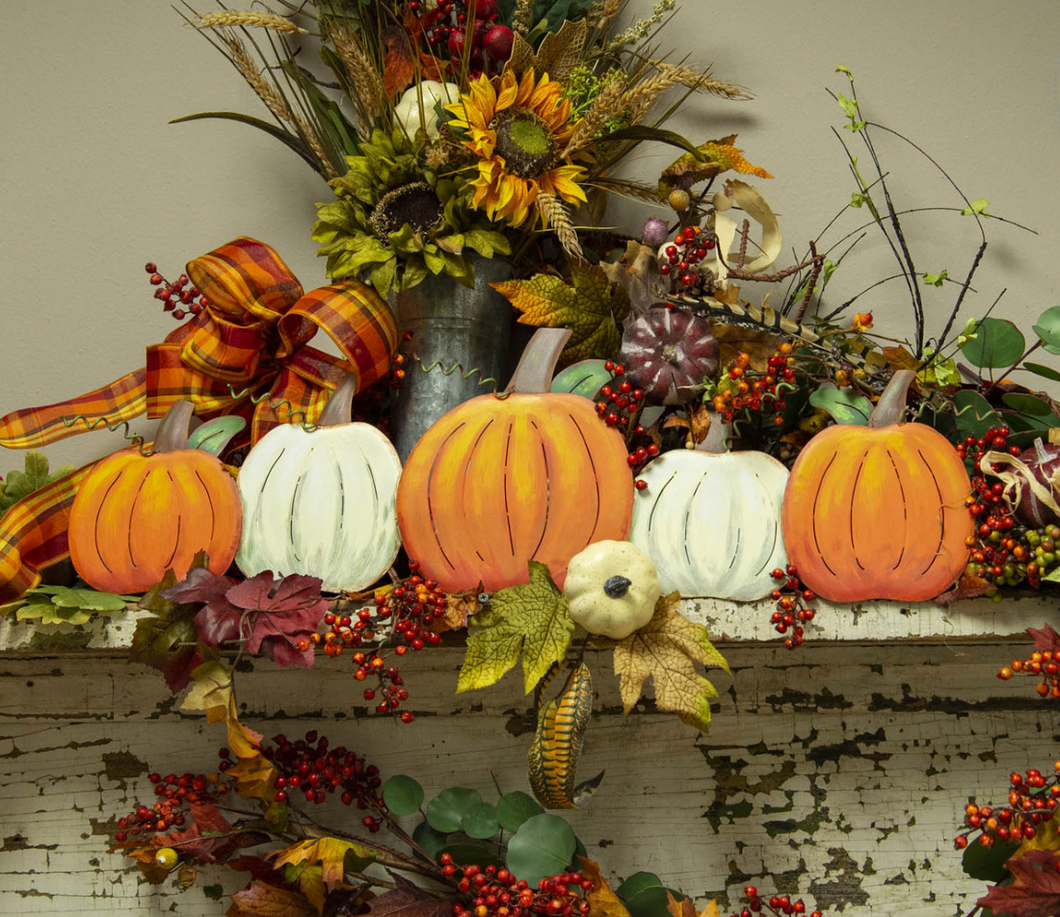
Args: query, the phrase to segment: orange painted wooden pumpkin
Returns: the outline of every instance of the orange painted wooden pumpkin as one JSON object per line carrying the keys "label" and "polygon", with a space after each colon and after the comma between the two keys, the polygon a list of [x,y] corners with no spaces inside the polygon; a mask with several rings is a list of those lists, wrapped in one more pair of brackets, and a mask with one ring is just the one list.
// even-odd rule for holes
{"label": "orange painted wooden pumpkin", "polygon": [[624,540],[630,524],[634,489],[623,438],[596,414],[593,402],[579,395],[548,393],[552,372],[570,331],[540,328],[529,342],[505,397],[489,394],[476,397],[445,414],[426,433],[409,454],[398,487],[397,510],[402,539],[409,556],[420,563],[422,576],[436,580],[449,592],[482,586],[489,591],[527,581],[529,559],[547,564],[555,581],[562,587],[568,561],[591,543],[605,539]]}
{"label": "orange painted wooden pumpkin", "polygon": [[219,459],[205,451],[187,448],[187,431],[193,408],[191,402],[179,401],[169,410],[159,429],[152,455],[145,456],[135,451],[120,452],[100,462],[80,486],[70,512],[69,539],[71,558],[79,575],[95,589],[118,593],[141,593],[158,583],[170,568],[182,579],[198,551],[207,551],[211,571],[223,574],[235,556],[241,532],[242,512],[236,483]]}
{"label": "orange painted wooden pumpkin", "polygon": [[825,599],[841,602],[880,599],[927,601],[950,588],[965,568],[969,557],[965,539],[973,533],[973,521],[963,502],[972,489],[963,463],[948,440],[925,424],[899,422],[913,375],[912,371],[896,372],[871,416],[868,426],[840,425],[829,427],[810,440],[793,467],[784,498],[782,522],[787,553],[804,583]]}

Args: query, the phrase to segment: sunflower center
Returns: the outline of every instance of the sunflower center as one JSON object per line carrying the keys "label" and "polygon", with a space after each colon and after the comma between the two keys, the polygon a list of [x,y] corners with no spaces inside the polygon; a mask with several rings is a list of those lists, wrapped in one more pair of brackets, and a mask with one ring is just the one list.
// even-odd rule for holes
{"label": "sunflower center", "polygon": [[524,109],[508,109],[498,114],[491,125],[496,133],[495,153],[504,159],[509,172],[521,178],[533,178],[552,167],[555,161],[556,145],[548,126],[532,112]]}
{"label": "sunflower center", "polygon": [[394,189],[382,197],[374,208],[370,218],[370,223],[382,240],[386,240],[389,235],[398,231],[407,223],[414,232],[424,232],[435,226],[443,217],[444,207],[430,186],[422,182],[413,182]]}

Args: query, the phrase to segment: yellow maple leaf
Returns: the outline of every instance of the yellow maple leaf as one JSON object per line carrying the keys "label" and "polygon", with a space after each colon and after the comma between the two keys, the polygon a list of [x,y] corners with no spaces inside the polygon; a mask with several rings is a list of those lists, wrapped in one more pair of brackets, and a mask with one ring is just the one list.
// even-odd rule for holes
{"label": "yellow maple leaf", "polygon": [[641,696],[644,683],[650,675],[654,683],[656,705],[659,710],[676,712],[684,722],[706,732],[710,726],[710,699],[717,696],[717,691],[709,680],[699,674],[696,664],[721,667],[728,673],[729,667],[725,659],[710,643],[705,627],[690,621],[678,612],[680,594],[675,592],[659,598],[652,621],[615,645],[613,661],[614,670],[620,679],[620,691],[625,714],[629,714]]}
{"label": "yellow maple leaf", "polygon": [[719,909],[715,899],[710,900],[702,912],[697,912],[691,898],[687,897],[678,902],[674,897],[671,892],[667,889],[667,912],[674,917],[718,917]]}
{"label": "yellow maple leaf", "polygon": [[572,264],[572,286],[556,275],[538,273],[527,280],[515,280],[491,285],[509,300],[522,314],[518,319],[520,323],[540,327],[566,327],[573,333],[562,355],[563,362],[573,362],[584,359],[614,357],[621,344],[620,323],[629,312],[630,304],[628,295],[623,288],[612,283],[600,266]]}
{"label": "yellow maple leaf", "polygon": [[346,870],[346,857],[349,853],[366,864],[375,859],[372,851],[354,842],[331,837],[322,837],[303,841],[286,848],[266,854],[276,868],[289,864],[295,866],[305,863],[308,868],[319,864],[324,885],[329,891],[343,884]]}
{"label": "yellow maple leaf", "polygon": [[591,909],[590,914],[594,917],[629,917],[629,912],[617,895],[610,887],[603,877],[598,864],[580,855],[578,859],[583,877],[590,880],[594,883],[594,889],[586,896]]}
{"label": "yellow maple leaf", "polygon": [[220,662],[212,661],[198,666],[192,673],[193,684],[181,706],[181,710],[205,710],[208,723],[224,721],[228,718],[232,694],[232,681],[230,672]]}

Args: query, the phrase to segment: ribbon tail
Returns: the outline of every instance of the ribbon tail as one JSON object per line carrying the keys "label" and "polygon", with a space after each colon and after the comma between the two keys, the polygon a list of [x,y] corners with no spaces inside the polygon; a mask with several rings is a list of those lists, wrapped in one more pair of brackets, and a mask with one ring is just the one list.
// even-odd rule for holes
{"label": "ribbon tail", "polygon": [[[15,411],[0,419],[0,445],[10,448],[21,449],[43,446],[106,424],[110,426],[132,419],[144,413],[147,406],[146,383],[146,368],[142,367],[105,386],[72,399],[54,404]],[[84,417],[85,423],[73,422],[74,417]]]}
{"label": "ribbon tail", "polygon": [[93,462],[43,487],[14,504],[0,519],[0,600],[12,601],[41,582],[41,570],[69,556],[68,535],[69,514],[78,486],[97,463]]}

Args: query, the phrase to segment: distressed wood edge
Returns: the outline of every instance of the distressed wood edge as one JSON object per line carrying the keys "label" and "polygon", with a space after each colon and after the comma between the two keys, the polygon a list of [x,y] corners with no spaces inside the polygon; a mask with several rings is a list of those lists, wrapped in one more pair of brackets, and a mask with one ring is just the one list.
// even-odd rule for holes
{"label": "distressed wood edge", "polygon": [[[968,600],[945,609],[929,602],[917,603],[870,601],[846,605],[815,601],[816,618],[806,629],[805,644],[833,644],[874,646],[907,643],[1024,642],[1027,627],[1038,627],[1055,616],[1060,606],[1055,597],[1031,594],[995,603],[987,599]],[[90,652],[120,652],[130,648],[137,621],[151,614],[135,607],[122,612],[99,613],[83,627],[68,624],[44,625],[32,620],[18,622],[12,613],[0,619],[0,655],[60,655]],[[746,604],[708,597],[682,599],[682,613],[706,627],[713,642],[720,646],[776,642],[784,638],[776,633],[769,619],[776,606],[770,599]]]}

